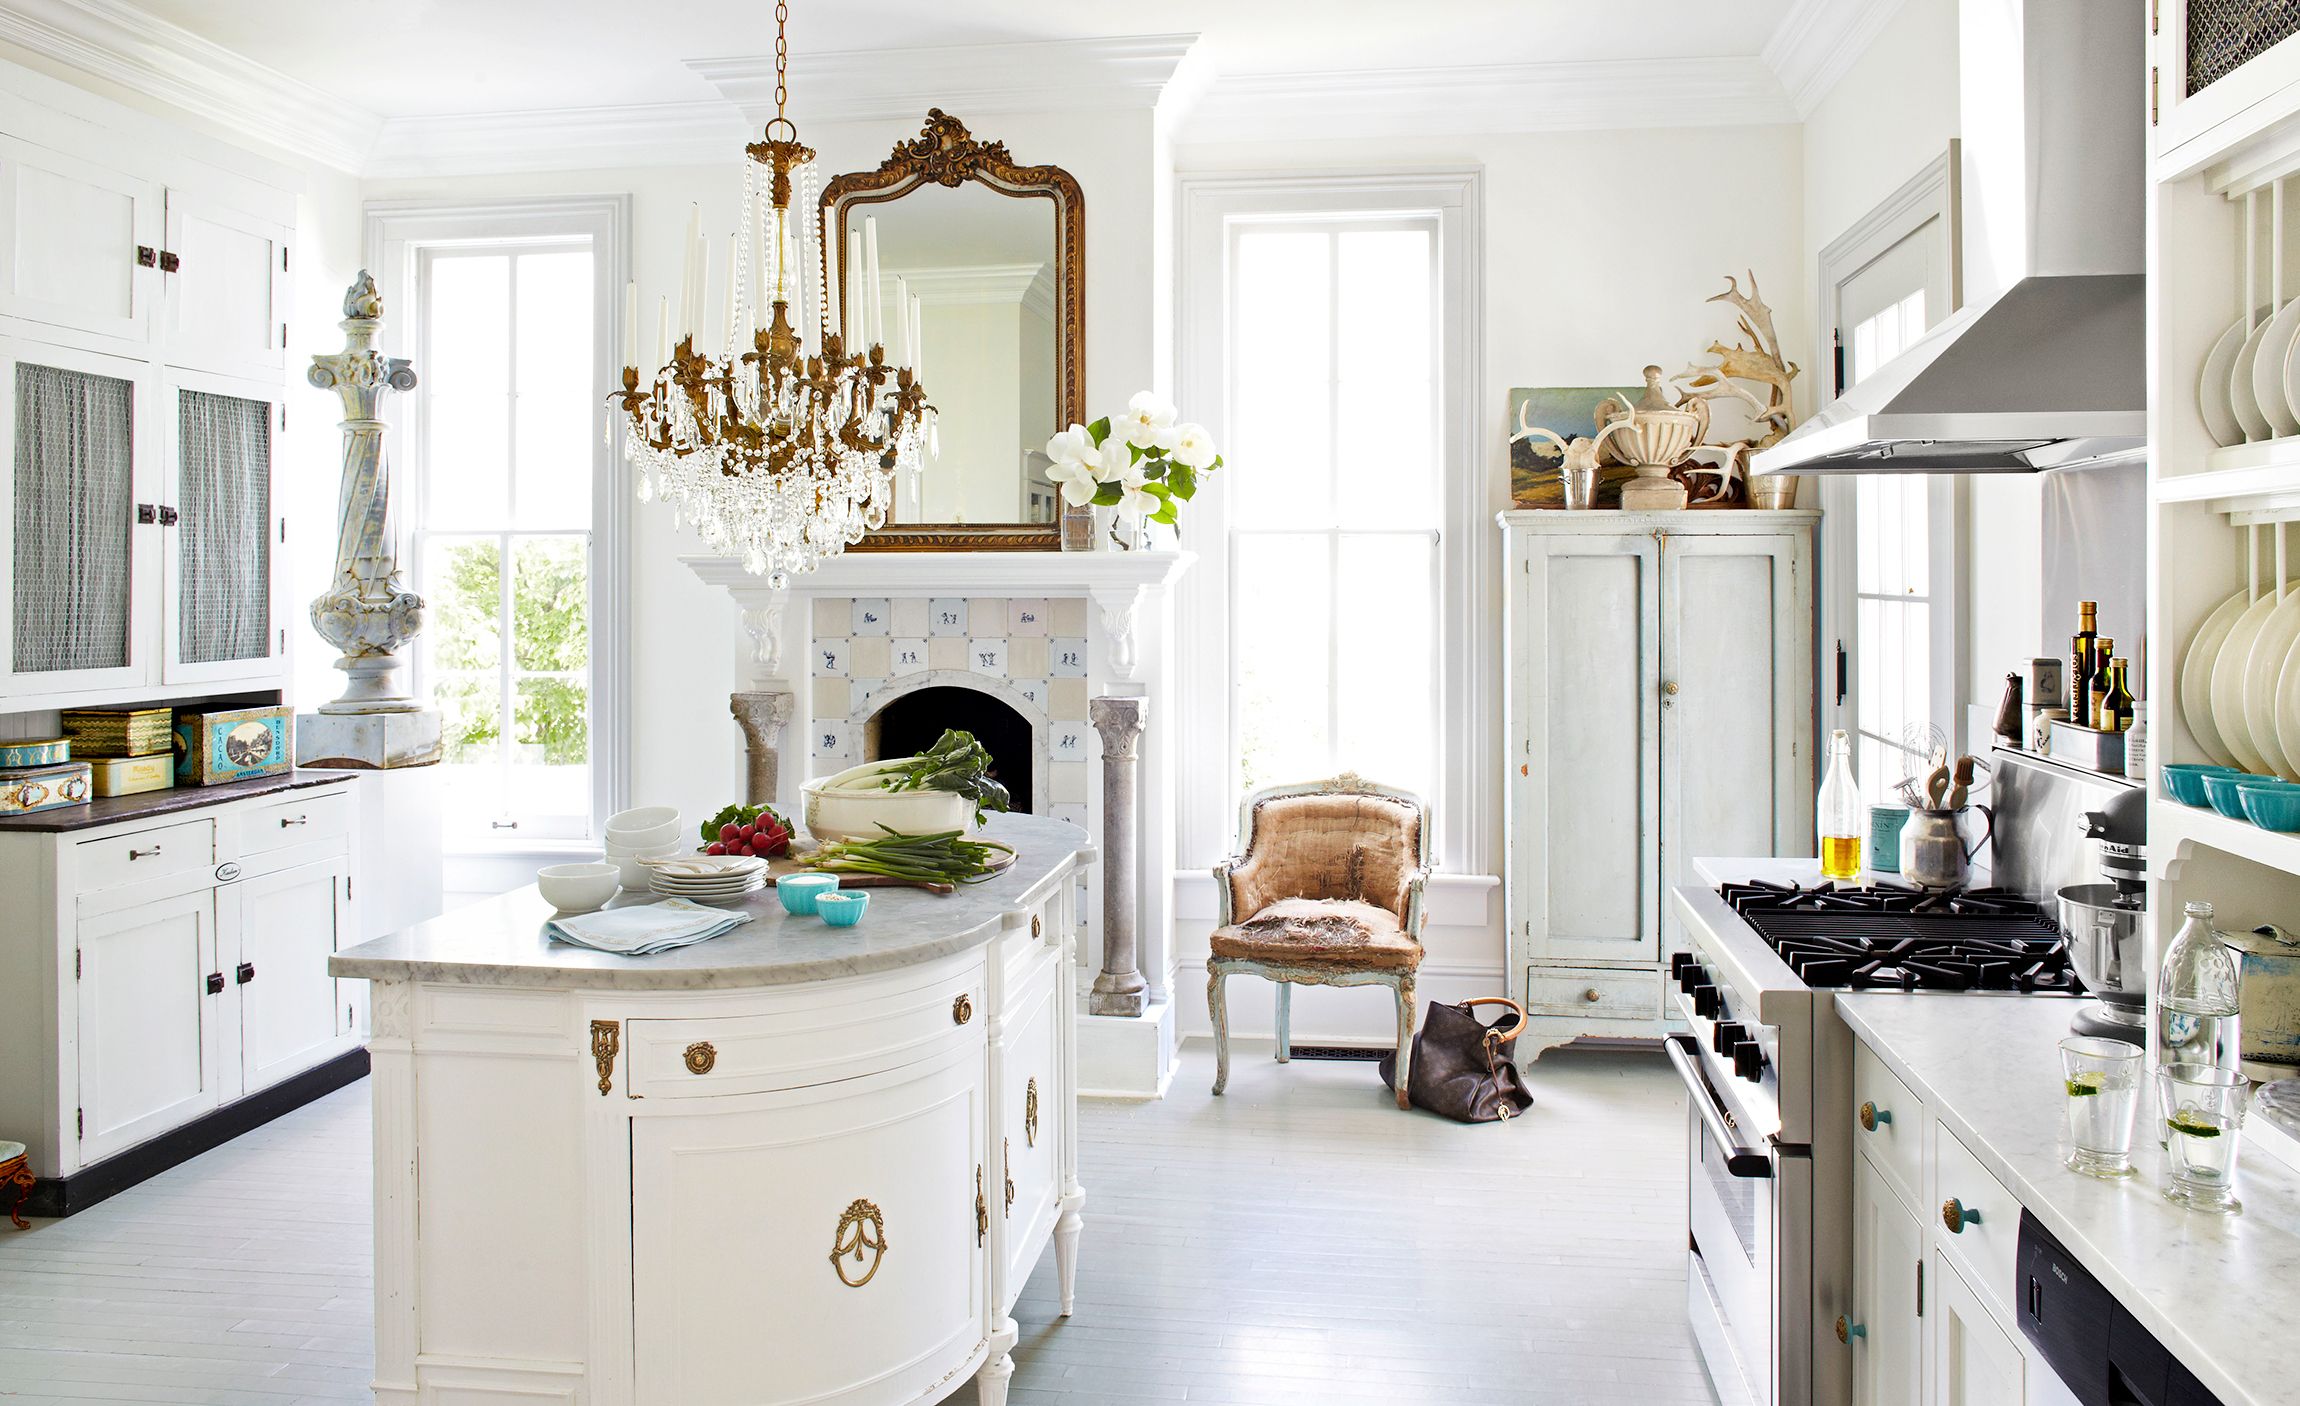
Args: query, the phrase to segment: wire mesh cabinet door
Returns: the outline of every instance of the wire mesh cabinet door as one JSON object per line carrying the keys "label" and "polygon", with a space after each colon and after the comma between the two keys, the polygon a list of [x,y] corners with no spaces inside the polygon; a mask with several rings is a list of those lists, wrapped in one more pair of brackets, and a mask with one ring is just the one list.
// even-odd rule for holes
{"label": "wire mesh cabinet door", "polygon": [[155,384],[148,364],[96,353],[0,338],[0,440],[10,456],[0,475],[0,563],[8,573],[9,597],[0,614],[0,699],[147,686],[157,678],[158,496],[149,464]]}
{"label": "wire mesh cabinet door", "polygon": [[279,597],[283,551],[281,506],[274,474],[274,441],[279,414],[277,386],[179,370],[167,373],[162,417],[164,490],[162,647],[167,683],[274,680],[285,667],[286,621]]}

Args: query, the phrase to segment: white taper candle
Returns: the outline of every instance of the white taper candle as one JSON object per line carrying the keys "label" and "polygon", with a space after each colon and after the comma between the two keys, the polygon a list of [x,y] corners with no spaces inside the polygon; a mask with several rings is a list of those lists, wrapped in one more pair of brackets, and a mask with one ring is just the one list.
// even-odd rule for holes
{"label": "white taper candle", "polygon": [[850,231],[842,295],[846,312],[845,321],[849,355],[859,356],[865,349],[867,319],[864,311],[867,299],[863,236],[860,231]]}
{"label": "white taper candle", "polygon": [[659,297],[659,313],[655,353],[651,370],[658,370],[668,363],[671,344],[671,310],[668,294]]}
{"label": "white taper candle", "polygon": [[679,312],[682,333],[692,331],[692,321],[697,303],[697,284],[702,275],[698,263],[698,252],[700,245],[700,204],[691,204],[690,213],[682,248],[682,268],[681,301]]}
{"label": "white taper candle", "polygon": [[624,329],[623,366],[636,368],[638,362],[638,337],[637,320],[638,298],[636,281],[627,281],[623,315]]}
{"label": "white taper candle", "polygon": [[874,345],[884,345],[884,315],[877,227],[875,216],[865,216],[865,252],[868,324],[868,339]]}

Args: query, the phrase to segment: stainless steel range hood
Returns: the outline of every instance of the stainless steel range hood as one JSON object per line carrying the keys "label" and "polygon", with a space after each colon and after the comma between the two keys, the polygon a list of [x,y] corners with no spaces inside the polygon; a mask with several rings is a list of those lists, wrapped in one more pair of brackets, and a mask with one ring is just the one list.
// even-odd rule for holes
{"label": "stainless steel range hood", "polygon": [[1755,473],[1910,472],[2027,472],[2131,457],[2146,449],[2147,378],[2145,360],[2143,30],[2141,0],[1963,0],[1960,6],[1961,250],[1967,305],[1751,462]]}

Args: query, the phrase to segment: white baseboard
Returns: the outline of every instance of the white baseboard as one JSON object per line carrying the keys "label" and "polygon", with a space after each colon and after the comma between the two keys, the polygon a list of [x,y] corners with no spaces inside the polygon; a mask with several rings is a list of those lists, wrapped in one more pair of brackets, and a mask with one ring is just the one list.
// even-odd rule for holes
{"label": "white baseboard", "polygon": [[1151,1003],[1139,1017],[1124,1017],[1081,1014],[1078,1018],[1078,1080],[1080,1097],[1145,1101],[1163,1097],[1175,1073],[1177,1056],[1177,1014],[1171,1001]]}

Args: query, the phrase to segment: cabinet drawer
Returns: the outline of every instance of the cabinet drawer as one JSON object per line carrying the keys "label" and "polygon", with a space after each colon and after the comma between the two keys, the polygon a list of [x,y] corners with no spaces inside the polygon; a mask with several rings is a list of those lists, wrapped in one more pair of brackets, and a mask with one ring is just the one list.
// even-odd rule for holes
{"label": "cabinet drawer", "polygon": [[240,816],[242,854],[251,855],[346,836],[350,829],[351,811],[350,797],[341,789],[317,790],[246,809]]}
{"label": "cabinet drawer", "polygon": [[1854,1080],[1854,1139],[1856,1147],[1869,1158],[1896,1192],[1911,1206],[1922,1205],[1922,1144],[1926,1115],[1923,1105],[1865,1044],[1856,1042]]}
{"label": "cabinet drawer", "polygon": [[[1934,1193],[1939,1203],[1932,1208],[1934,1241],[1960,1267],[1966,1278],[2003,1318],[2011,1319],[2015,1298],[2018,1229],[2021,1209],[2019,1203],[1947,1128],[1940,1127],[1935,1138]],[[1951,1231],[1951,1223],[1961,1224],[1961,1230]]]}
{"label": "cabinet drawer", "polygon": [[1567,1016],[1649,1021],[1660,1018],[1660,978],[1658,972],[1600,968],[1537,968],[1528,975],[1527,1007],[1534,1016]]}
{"label": "cabinet drawer", "polygon": [[211,870],[214,863],[214,821],[205,818],[78,843],[75,847],[76,892],[83,894],[190,872]]}
{"label": "cabinet drawer", "polygon": [[927,1059],[958,1044],[980,1041],[988,1021],[978,967],[960,974],[920,984],[893,996],[879,991],[858,1003],[803,1006],[773,1013],[712,1018],[636,1019],[628,1021],[629,1093],[640,1098],[709,1098],[797,1088],[863,1076]]}

